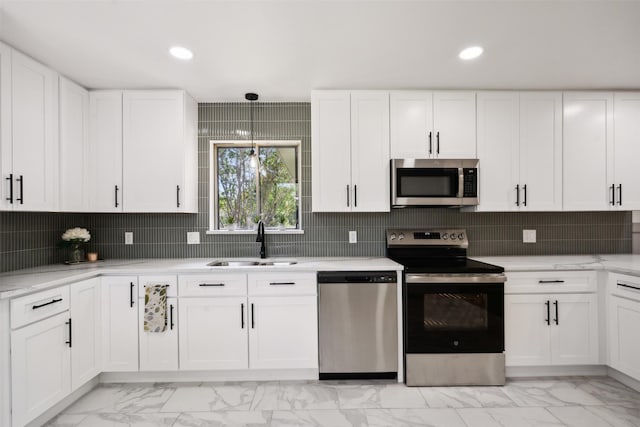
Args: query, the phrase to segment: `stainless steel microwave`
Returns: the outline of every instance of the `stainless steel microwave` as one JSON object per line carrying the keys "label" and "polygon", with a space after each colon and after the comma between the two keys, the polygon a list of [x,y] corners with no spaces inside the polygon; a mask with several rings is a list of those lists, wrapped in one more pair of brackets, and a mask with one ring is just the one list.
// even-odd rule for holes
{"label": "stainless steel microwave", "polygon": [[395,208],[414,206],[472,206],[478,204],[478,159],[391,159],[391,205]]}

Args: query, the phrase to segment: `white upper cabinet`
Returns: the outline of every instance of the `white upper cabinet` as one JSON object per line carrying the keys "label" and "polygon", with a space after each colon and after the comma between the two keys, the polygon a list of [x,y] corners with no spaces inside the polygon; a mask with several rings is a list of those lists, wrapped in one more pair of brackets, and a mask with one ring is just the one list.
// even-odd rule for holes
{"label": "white upper cabinet", "polygon": [[613,94],[605,92],[570,92],[564,94],[563,109],[564,126],[563,131],[563,208],[567,211],[598,210],[608,210],[613,204],[614,188],[607,186],[608,180],[608,169],[612,166],[607,164],[611,157],[611,150],[613,139]]}
{"label": "white upper cabinet", "polygon": [[390,158],[476,158],[476,99],[475,92],[455,91],[391,91],[390,96]]}
{"label": "white upper cabinet", "polygon": [[183,91],[124,91],[123,98],[123,208],[128,212],[197,212],[197,103]]}
{"label": "white upper cabinet", "polygon": [[[54,71],[18,52],[3,46],[0,55],[1,64],[2,130],[1,160],[3,181],[0,205],[4,210],[31,211],[54,211],[58,209],[58,78]],[[9,105],[11,112],[6,111]]]}
{"label": "white upper cabinet", "polygon": [[83,212],[87,210],[89,187],[87,183],[88,172],[89,102],[89,94],[87,90],[64,77],[59,77],[59,86],[59,193],[60,199],[59,210],[64,211],[78,211]]}
{"label": "white upper cabinet", "polygon": [[609,174],[609,188],[614,185],[615,207],[619,209],[630,210],[640,210],[640,182],[637,175],[638,163],[640,156],[640,92],[616,92],[614,96],[614,123],[613,180]]}
{"label": "white upper cabinet", "polygon": [[123,211],[122,197],[122,91],[91,91],[89,95],[90,101],[90,126],[88,172],[89,202],[89,212],[119,212]]}
{"label": "white upper cabinet", "polygon": [[389,211],[389,109],[388,92],[378,91],[312,91],[312,174],[312,211],[317,212],[368,212]]}
{"label": "white upper cabinet", "polygon": [[516,211],[520,210],[549,211],[562,210],[562,95],[556,92],[479,92],[478,97],[478,157],[480,161],[480,204],[477,211]]}

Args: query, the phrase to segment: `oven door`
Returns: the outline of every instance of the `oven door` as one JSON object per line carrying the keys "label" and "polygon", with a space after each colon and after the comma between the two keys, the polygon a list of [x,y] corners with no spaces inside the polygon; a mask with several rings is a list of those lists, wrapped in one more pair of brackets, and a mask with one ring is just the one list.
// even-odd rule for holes
{"label": "oven door", "polygon": [[503,280],[490,283],[480,283],[471,278],[459,278],[450,282],[409,283],[409,278],[405,286],[405,353],[500,353],[504,351],[504,285]]}

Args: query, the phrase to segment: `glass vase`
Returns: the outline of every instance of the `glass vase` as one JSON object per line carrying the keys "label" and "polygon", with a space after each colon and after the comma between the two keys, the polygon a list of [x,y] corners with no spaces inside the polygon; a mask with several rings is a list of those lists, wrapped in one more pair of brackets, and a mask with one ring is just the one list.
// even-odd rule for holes
{"label": "glass vase", "polygon": [[79,245],[75,245],[71,247],[71,250],[69,254],[69,258],[68,262],[71,263],[78,263],[82,261],[83,260],[84,252]]}

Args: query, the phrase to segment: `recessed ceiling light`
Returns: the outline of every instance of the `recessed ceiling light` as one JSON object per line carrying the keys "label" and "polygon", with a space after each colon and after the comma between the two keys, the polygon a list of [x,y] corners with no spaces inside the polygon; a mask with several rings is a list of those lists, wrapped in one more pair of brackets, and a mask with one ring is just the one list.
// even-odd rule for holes
{"label": "recessed ceiling light", "polygon": [[170,54],[174,57],[178,59],[185,60],[191,60],[193,57],[193,52],[190,50],[184,47],[178,46],[174,46],[169,49]]}
{"label": "recessed ceiling light", "polygon": [[479,46],[474,46],[463,49],[459,54],[459,58],[465,60],[469,60],[474,59],[480,56],[483,52],[483,48]]}

